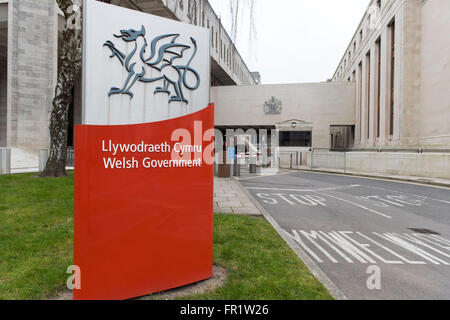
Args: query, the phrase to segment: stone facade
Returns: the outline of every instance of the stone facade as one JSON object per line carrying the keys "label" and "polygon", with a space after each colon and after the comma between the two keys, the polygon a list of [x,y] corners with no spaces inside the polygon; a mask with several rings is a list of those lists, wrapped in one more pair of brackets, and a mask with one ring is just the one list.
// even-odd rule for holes
{"label": "stone facade", "polygon": [[6,114],[7,106],[7,96],[6,92],[7,88],[7,70],[6,59],[0,59],[0,147],[6,147],[6,143],[7,143],[6,139],[7,121],[6,122],[7,116],[7,112]]}
{"label": "stone facade", "polygon": [[350,152],[346,154],[346,164],[347,170],[358,172],[371,173],[380,173],[433,178],[450,179],[450,153],[424,153],[420,154],[414,153],[388,152],[381,153],[375,152]]}
{"label": "stone facade", "polygon": [[[338,82],[334,83],[322,83],[300,84],[244,86],[228,86],[211,88],[211,100],[216,104],[215,117],[215,127],[245,128],[250,127],[262,128],[267,127],[282,127],[282,123],[287,123],[290,129],[291,122],[296,121],[297,130],[302,123],[312,130],[312,147],[329,149],[331,145],[331,126],[346,126],[355,124],[355,98],[354,94],[355,88],[355,83]],[[282,102],[282,108],[280,114],[267,114],[264,109],[265,102],[269,101],[272,97]]]}
{"label": "stone facade", "polygon": [[7,142],[6,140],[7,120],[7,112],[6,114],[7,106],[7,44],[8,40],[7,35],[8,7],[7,3],[3,3],[0,0],[0,147],[5,147]]}
{"label": "stone facade", "polygon": [[8,95],[7,110],[7,146],[36,152],[39,149],[47,147],[49,143],[48,125],[56,73],[57,47],[56,9],[54,0],[10,0],[8,4],[8,84],[7,91]]}
{"label": "stone facade", "polygon": [[450,96],[449,92],[450,84],[450,42],[449,37],[441,35],[450,34],[450,1],[438,1],[428,0],[423,4],[421,12],[422,18],[421,37],[422,45],[420,53],[421,57],[420,82],[421,87],[419,125],[420,131],[418,144],[436,148],[442,147],[450,149]]}
{"label": "stone facade", "polygon": [[[40,149],[48,147],[49,141],[48,125],[57,71],[57,48],[58,32],[64,24],[54,0],[0,0],[2,8],[0,18],[3,18],[3,6],[8,12],[6,21],[8,38],[7,55],[7,69],[5,58],[0,56],[0,145],[17,148],[37,154]],[[140,0],[133,4],[129,1],[111,0],[112,4],[146,12],[211,29],[212,84],[254,84],[255,80],[222,26],[220,21],[207,0]],[[79,81],[75,87],[74,108],[74,123],[79,124],[81,120],[81,89]],[[0,20],[0,35],[3,30]]]}
{"label": "stone facade", "polygon": [[[419,148],[450,149],[450,97],[447,92],[450,85],[450,39],[441,35],[450,32],[450,1],[418,0],[373,0],[368,9],[333,77],[333,81],[356,81],[356,148]],[[391,91],[393,95],[393,113],[391,117]],[[391,65],[393,51],[395,59],[393,69]]]}

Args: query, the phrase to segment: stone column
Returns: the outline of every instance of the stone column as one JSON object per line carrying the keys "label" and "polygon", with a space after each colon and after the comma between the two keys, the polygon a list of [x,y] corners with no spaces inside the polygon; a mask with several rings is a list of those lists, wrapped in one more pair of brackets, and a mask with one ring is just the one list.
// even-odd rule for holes
{"label": "stone column", "polygon": [[48,126],[57,68],[57,8],[54,0],[9,0],[8,17],[8,83],[7,92],[8,96],[7,105],[7,145],[14,148],[18,148],[38,154],[39,149],[48,148],[49,142]]}
{"label": "stone column", "polygon": [[0,147],[6,147],[7,142],[6,139],[7,130],[6,132],[7,125],[6,118],[7,120],[6,106],[6,102],[7,98],[6,94],[7,88],[7,72],[6,59],[0,55]]}

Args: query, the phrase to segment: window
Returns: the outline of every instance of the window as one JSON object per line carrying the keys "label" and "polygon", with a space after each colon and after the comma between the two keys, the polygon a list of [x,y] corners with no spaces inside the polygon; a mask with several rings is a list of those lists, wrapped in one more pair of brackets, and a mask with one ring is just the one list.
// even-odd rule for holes
{"label": "window", "polygon": [[214,42],[215,42],[215,38],[214,35],[215,37],[214,28],[213,26],[211,29],[211,35],[212,33],[211,38],[212,45],[213,49],[215,47]]}
{"label": "window", "polygon": [[312,143],[312,135],[311,131],[280,131],[279,140],[280,144],[278,145],[281,147],[311,147]]}
{"label": "window", "polygon": [[361,61],[358,66],[358,82],[357,86],[358,94],[358,98],[357,100],[359,112],[359,126],[360,140],[361,140],[363,135],[362,132],[362,107],[362,92],[363,88],[362,81],[362,61]]}
{"label": "window", "polygon": [[378,138],[380,137],[380,133],[381,111],[380,105],[381,99],[381,38],[377,38],[379,39],[376,42],[376,46],[377,62],[376,66],[377,68],[376,72],[377,80],[376,85],[377,83],[376,94],[376,101],[377,121],[376,134]]}
{"label": "window", "polygon": [[371,63],[370,61],[371,57],[370,50],[366,55],[366,77],[365,81],[366,83],[366,121],[367,119],[366,126],[366,136],[368,140],[370,137],[370,108],[371,88],[370,84],[371,76]]}
{"label": "window", "polygon": [[191,24],[193,24],[197,25],[197,5],[196,0],[189,0],[188,7],[187,15]]}
{"label": "window", "polygon": [[388,26],[389,30],[390,44],[390,93],[389,116],[389,134],[392,136],[394,133],[394,108],[395,86],[395,19]]}

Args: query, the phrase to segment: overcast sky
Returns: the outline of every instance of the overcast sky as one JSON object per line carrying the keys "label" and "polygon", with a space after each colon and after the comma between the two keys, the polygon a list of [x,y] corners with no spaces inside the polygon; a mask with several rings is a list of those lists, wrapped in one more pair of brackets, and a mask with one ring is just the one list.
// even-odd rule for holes
{"label": "overcast sky", "polygon": [[[331,78],[351,39],[368,5],[371,0],[256,0],[257,4],[255,21],[257,32],[256,40],[250,48],[249,43],[249,29],[248,12],[244,13],[244,17],[240,17],[238,26],[239,30],[237,43],[238,49],[251,70],[260,71],[264,84],[281,83],[321,82]],[[228,0],[209,0],[217,14],[221,16],[224,25],[227,30],[230,26],[229,10],[227,4]],[[240,0],[243,5],[247,0]]]}

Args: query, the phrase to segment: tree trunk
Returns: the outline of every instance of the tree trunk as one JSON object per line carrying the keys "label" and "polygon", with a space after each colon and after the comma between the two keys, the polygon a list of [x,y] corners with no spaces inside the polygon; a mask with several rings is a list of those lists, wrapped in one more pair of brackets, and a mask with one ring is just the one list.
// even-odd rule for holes
{"label": "tree trunk", "polygon": [[74,82],[80,71],[81,67],[82,47],[81,24],[74,24],[73,21],[77,14],[81,20],[81,6],[74,6],[71,0],[57,0],[58,5],[64,14],[66,24],[62,34],[62,41],[60,41],[59,51],[61,56],[58,71],[57,80],[57,84],[55,88],[54,97],[52,104],[53,108],[51,113],[49,129],[50,131],[50,145],[49,158],[41,177],[59,177],[67,175],[65,170],[67,153],[68,117],[69,106],[72,98],[72,90],[74,86]]}
{"label": "tree trunk", "polygon": [[[81,26],[82,0],[56,0],[57,4],[64,14],[65,24],[62,34],[62,39],[59,43],[60,62],[58,67],[57,84],[55,89],[49,128],[50,132],[50,146],[49,157],[41,177],[61,177],[67,175],[65,170],[67,153],[68,119],[68,112],[70,103],[72,99],[72,91],[74,86],[74,82],[78,75],[81,69],[82,57],[82,30]],[[110,0],[98,0],[102,2],[110,3]]]}

